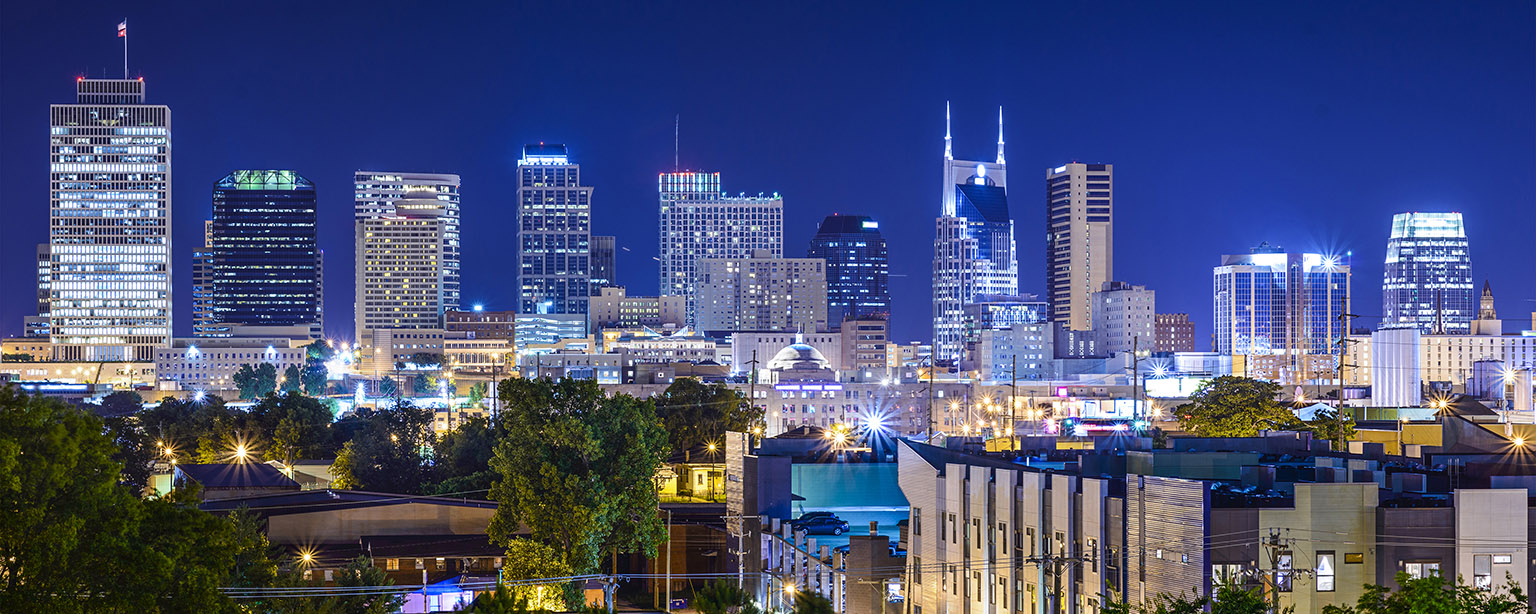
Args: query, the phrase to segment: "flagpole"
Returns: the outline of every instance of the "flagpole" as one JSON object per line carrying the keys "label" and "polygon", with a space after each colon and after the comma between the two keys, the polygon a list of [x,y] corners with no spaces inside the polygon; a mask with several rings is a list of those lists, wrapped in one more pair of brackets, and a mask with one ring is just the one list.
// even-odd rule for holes
{"label": "flagpole", "polygon": [[[126,28],[124,28],[123,37],[123,58],[124,80],[128,80],[128,41],[126,32]],[[124,18],[122,23],[126,26],[126,18]]]}

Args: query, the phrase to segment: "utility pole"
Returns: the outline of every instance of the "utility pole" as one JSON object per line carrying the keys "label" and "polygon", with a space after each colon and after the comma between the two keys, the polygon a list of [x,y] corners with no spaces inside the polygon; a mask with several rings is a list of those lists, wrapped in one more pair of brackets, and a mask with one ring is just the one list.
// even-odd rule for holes
{"label": "utility pole", "polygon": [[1096,552],[1087,556],[1079,555],[1070,555],[1062,552],[1057,554],[1044,554],[1037,556],[1029,556],[1024,559],[1025,564],[1031,564],[1049,566],[1049,572],[1053,578],[1054,585],[1049,599],[1050,603],[1049,611],[1053,613],[1060,613],[1065,611],[1062,607],[1062,582],[1061,577],[1063,568],[1072,565],[1096,561]]}
{"label": "utility pole", "polygon": [[744,537],[745,533],[745,516],[735,514],[731,514],[723,517],[725,521],[729,522],[734,520],[737,524],[737,528],[736,532],[737,540],[736,552],[738,560],[738,587],[745,591],[744,579],[745,573],[744,569],[745,565]]}
{"label": "utility pole", "polygon": [[1141,387],[1139,381],[1139,362],[1141,357],[1139,349],[1139,335],[1133,337],[1133,428],[1140,432],[1141,414],[1141,408],[1140,397]]}
{"label": "utility pole", "polygon": [[1338,399],[1335,418],[1335,425],[1336,433],[1335,437],[1337,449],[1341,451],[1345,450],[1346,446],[1344,434],[1344,410],[1346,354],[1347,347],[1351,340],[1348,337],[1350,320],[1360,316],[1353,314],[1345,313],[1341,311],[1339,318],[1340,334],[1338,344],[1338,358],[1337,362],[1338,380]]}
{"label": "utility pole", "polygon": [[1021,447],[1021,440],[1018,431],[1017,418],[1016,414],[1017,410],[1017,397],[1016,393],[1017,379],[1017,375],[1016,371],[1017,365],[1016,347],[1015,352],[1011,357],[1011,373],[1009,415],[1010,416],[1009,431],[1012,435],[1011,440],[1013,450],[1016,451]]}
{"label": "utility pole", "polygon": [[935,360],[937,348],[935,344],[930,350],[929,383],[927,393],[927,419],[928,443],[932,444],[935,439],[934,400],[934,381],[936,370],[936,360]]}
{"label": "utility pole", "polygon": [[673,539],[672,530],[672,510],[668,509],[667,514],[668,518],[667,523],[667,551],[665,605],[665,611],[670,613],[672,608],[672,602],[671,598],[672,590],[672,543]]}
{"label": "utility pole", "polygon": [[1280,612],[1281,575],[1280,562],[1285,543],[1280,536],[1280,528],[1270,528],[1268,537],[1260,544],[1267,552],[1270,563],[1269,568],[1260,574],[1261,581],[1269,587],[1264,599],[1271,602],[1270,612]]}
{"label": "utility pole", "polygon": [[[756,349],[754,349],[752,355],[752,360],[748,363],[751,367],[749,378],[749,402],[755,414],[757,407],[755,393],[755,386],[757,382],[757,368],[758,362]],[[751,454],[751,434],[749,429],[748,436],[748,448],[747,453]]]}

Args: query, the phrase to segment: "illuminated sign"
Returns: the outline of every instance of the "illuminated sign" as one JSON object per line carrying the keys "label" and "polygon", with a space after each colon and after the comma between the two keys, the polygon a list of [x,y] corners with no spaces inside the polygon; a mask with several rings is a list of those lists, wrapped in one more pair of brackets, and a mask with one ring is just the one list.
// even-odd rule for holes
{"label": "illuminated sign", "polygon": [[1144,389],[1148,397],[1155,398],[1187,398],[1192,395],[1201,383],[1210,378],[1203,378],[1180,376],[1182,377],[1156,378],[1145,380]]}
{"label": "illuminated sign", "polygon": [[878,222],[872,221],[863,221],[861,225],[863,229],[878,229],[879,227]]}

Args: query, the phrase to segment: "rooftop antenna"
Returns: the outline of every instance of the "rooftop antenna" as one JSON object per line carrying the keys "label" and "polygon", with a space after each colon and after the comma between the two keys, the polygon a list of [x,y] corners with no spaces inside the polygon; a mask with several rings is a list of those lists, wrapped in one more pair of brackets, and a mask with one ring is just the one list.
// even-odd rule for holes
{"label": "rooftop antenna", "polygon": [[945,160],[953,160],[951,141],[952,142],[950,125],[951,121],[950,102],[946,100],[946,124],[945,147]]}
{"label": "rooftop antenna", "polygon": [[1003,107],[999,106],[999,131],[997,145],[997,156],[996,161],[998,165],[1005,165],[1003,129]]}
{"label": "rooftop antenna", "polygon": [[680,133],[680,113],[675,116],[674,141],[674,172],[679,171],[679,155]]}

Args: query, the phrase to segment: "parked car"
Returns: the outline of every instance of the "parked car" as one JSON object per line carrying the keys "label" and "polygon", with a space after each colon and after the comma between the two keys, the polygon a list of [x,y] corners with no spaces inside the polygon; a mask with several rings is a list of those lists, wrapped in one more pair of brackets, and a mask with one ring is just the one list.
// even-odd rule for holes
{"label": "parked car", "polygon": [[803,514],[789,523],[793,526],[798,526],[805,522],[820,518],[838,518],[834,513],[827,511],[814,511]]}
{"label": "parked car", "polygon": [[796,525],[797,530],[802,530],[810,534],[822,534],[841,535],[849,529],[848,523],[839,519],[834,516],[812,518]]}

